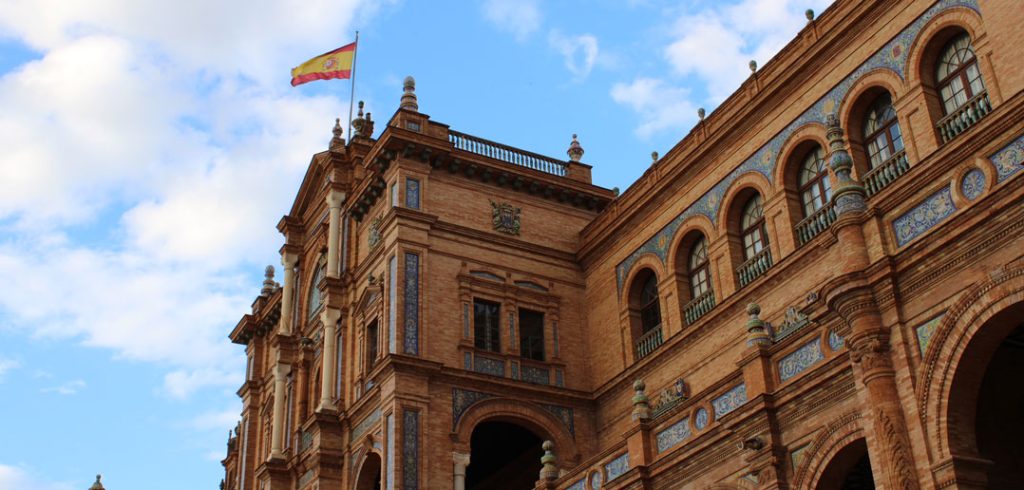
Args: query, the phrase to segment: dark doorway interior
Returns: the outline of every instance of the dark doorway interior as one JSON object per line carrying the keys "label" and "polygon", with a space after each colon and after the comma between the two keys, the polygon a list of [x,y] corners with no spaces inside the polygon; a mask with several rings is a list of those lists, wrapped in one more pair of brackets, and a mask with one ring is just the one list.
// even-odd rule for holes
{"label": "dark doorway interior", "polygon": [[975,428],[978,450],[983,458],[992,461],[993,465],[988,472],[988,488],[1018,488],[1024,481],[1024,445],[1019,444],[1024,438],[1024,390],[1019,389],[1024,378],[1024,325],[1020,325],[999,345],[988,366],[981,384],[978,397]]}
{"label": "dark doorway interior", "polygon": [[362,467],[359,472],[358,479],[355,486],[356,490],[381,490],[381,462],[380,457],[373,453],[370,453],[365,460]]}
{"label": "dark doorway interior", "polygon": [[875,486],[865,439],[860,439],[851,443],[839,451],[828,465],[819,481],[817,486],[817,490],[874,490]]}
{"label": "dark doorway interior", "polygon": [[474,429],[471,439],[471,449],[470,464],[467,469],[466,489],[471,490],[525,490],[532,489],[538,479],[541,466],[540,459],[543,454],[541,447],[542,440],[530,431],[516,424],[504,422],[483,422]]}

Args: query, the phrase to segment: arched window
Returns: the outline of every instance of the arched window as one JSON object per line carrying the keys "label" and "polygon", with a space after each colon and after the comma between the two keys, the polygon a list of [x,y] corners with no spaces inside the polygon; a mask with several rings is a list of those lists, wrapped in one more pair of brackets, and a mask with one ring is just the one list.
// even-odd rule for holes
{"label": "arched window", "polygon": [[691,247],[688,265],[688,276],[691,294],[691,298],[697,298],[711,290],[710,274],[708,264],[706,241],[702,235],[694,243]]}
{"label": "arched window", "polygon": [[763,214],[762,200],[760,194],[756,194],[748,200],[743,209],[741,221],[741,230],[743,245],[744,259],[749,260],[755,256],[767,247],[768,243]]}
{"label": "arched window", "polygon": [[863,131],[871,168],[876,168],[889,160],[895,155],[903,151],[904,147],[901,132],[894,108],[893,109],[890,93],[886,92],[876,98],[869,108],[865,117]]}
{"label": "arched window", "polygon": [[324,276],[325,270],[325,260],[323,255],[317,265],[310,283],[308,294],[308,319],[312,320],[319,311],[322,305],[322,296],[319,284]]}
{"label": "arched window", "polygon": [[644,283],[641,290],[640,297],[640,305],[641,329],[642,333],[646,333],[661,326],[661,320],[657,282],[657,278],[654,274],[650,274]]}
{"label": "arched window", "polygon": [[[831,198],[832,194],[831,186],[825,161],[823,149],[819,146],[815,146],[805,157],[801,166],[799,181],[804,217],[808,217],[823,207],[827,205]],[[758,195],[756,213],[759,218],[761,214],[760,197]],[[746,210],[744,216],[745,220],[747,216]]]}
{"label": "arched window", "polygon": [[973,98],[984,93],[985,88],[970,38],[967,33],[962,33],[949,41],[943,49],[937,64],[936,79],[944,110],[946,114],[951,114],[968,103]]}

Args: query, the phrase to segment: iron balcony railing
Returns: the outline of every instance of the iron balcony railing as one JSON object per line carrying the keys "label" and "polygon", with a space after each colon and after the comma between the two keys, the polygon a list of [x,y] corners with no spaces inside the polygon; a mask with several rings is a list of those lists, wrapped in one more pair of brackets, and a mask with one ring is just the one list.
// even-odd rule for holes
{"label": "iron balcony railing", "polygon": [[683,308],[685,319],[688,325],[695,323],[700,318],[714,308],[715,302],[713,291],[710,289],[688,302]]}
{"label": "iron balcony railing", "polygon": [[962,106],[952,113],[944,117],[936,124],[944,143],[949,141],[973,125],[992,110],[988,95],[986,91],[975,96]]}
{"label": "iron balcony railing", "polygon": [[635,343],[636,358],[638,360],[643,358],[652,352],[663,343],[662,330],[660,325],[643,334]]}
{"label": "iron balcony railing", "polygon": [[766,272],[772,265],[772,260],[769,248],[764,248],[740,266],[737,273],[738,279],[741,287],[745,286]]}
{"label": "iron balcony railing", "polygon": [[833,204],[830,202],[798,223],[795,227],[799,245],[803,245],[825,230],[829,228],[836,218]]}
{"label": "iron balcony railing", "polygon": [[512,164],[559,176],[566,176],[566,162],[527,151],[515,148],[474,136],[452,130],[449,130],[449,139],[456,149],[465,151]]}
{"label": "iron balcony railing", "polygon": [[863,182],[868,197],[877,193],[908,171],[910,167],[905,151],[901,150],[893,155],[887,160],[864,175]]}

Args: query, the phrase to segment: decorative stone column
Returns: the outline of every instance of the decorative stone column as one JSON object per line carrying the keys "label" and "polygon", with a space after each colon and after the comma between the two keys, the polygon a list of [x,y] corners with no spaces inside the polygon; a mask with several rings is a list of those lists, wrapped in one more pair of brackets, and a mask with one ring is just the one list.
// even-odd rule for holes
{"label": "decorative stone column", "polygon": [[465,490],[465,483],[467,467],[470,463],[470,454],[461,453],[457,452],[453,452],[454,472],[454,490]]}
{"label": "decorative stone column", "polygon": [[649,420],[651,415],[651,411],[649,403],[649,399],[645,392],[645,383],[639,379],[634,382],[633,386],[635,393],[632,399],[633,409],[631,415],[632,421],[637,422],[635,421],[645,422]]}
{"label": "decorative stone column", "polygon": [[294,291],[294,270],[299,258],[296,253],[286,251],[282,253],[282,263],[284,270],[284,280],[281,303],[280,330],[280,335],[291,335],[292,311],[293,302],[292,298]]}
{"label": "decorative stone column", "polygon": [[322,378],[320,404],[316,411],[331,410],[335,409],[333,389],[335,385],[337,358],[337,323],[341,315],[338,309],[326,306],[321,313],[321,320],[324,326],[324,344]]}
{"label": "decorative stone column", "polygon": [[271,444],[271,450],[270,459],[276,459],[283,458],[283,447],[285,408],[286,388],[286,379],[290,371],[290,366],[279,362],[275,367],[274,376],[274,397]]}
{"label": "decorative stone column", "polygon": [[838,312],[851,328],[847,341],[856,379],[865,387],[861,399],[864,418],[869,421],[873,436],[867,439],[872,465],[882,470],[876,477],[888,489],[915,490],[919,487],[906,425],[896,384],[889,339],[889,328],[884,325],[880,312],[864,273],[870,263],[862,226],[868,220],[865,189],[851,177],[852,161],[845,148],[842,131],[834,114],[828,117],[828,136],[830,144],[830,164],[837,177],[838,184],[834,192],[833,201],[837,218],[831,230],[837,237],[840,254],[840,274],[825,287],[826,298],[831,309]]}
{"label": "decorative stone column", "polygon": [[341,206],[345,199],[346,193],[333,189],[328,191],[326,200],[329,210],[328,245],[327,268],[326,273],[328,277],[339,278],[339,244],[341,213]]}
{"label": "decorative stone column", "polygon": [[555,455],[552,450],[554,446],[552,441],[546,440],[541,444],[545,454],[541,457],[542,468],[539,475],[540,479],[544,488],[554,488],[553,483],[559,476],[559,470],[557,466],[557,460]]}

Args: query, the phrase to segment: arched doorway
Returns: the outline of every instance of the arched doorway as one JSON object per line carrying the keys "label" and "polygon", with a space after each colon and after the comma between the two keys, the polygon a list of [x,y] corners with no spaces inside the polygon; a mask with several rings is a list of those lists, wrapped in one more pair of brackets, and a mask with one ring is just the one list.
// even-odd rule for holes
{"label": "arched doorway", "polygon": [[543,454],[541,437],[518,424],[502,421],[486,421],[477,425],[473,430],[470,442],[471,455],[466,478],[466,490],[526,490],[534,488],[541,469],[540,459]]}
{"label": "arched doorway", "polygon": [[1024,391],[1019,389],[1020,381],[1024,376],[1024,303],[1018,303],[991,317],[979,330],[968,346],[954,376],[949,401],[949,418],[950,450],[955,454],[978,457],[987,462],[987,488],[1016,488],[1024,479],[1024,448],[1020,445],[1024,432],[1024,422],[1020,419],[1024,411]]}
{"label": "arched doorway", "polygon": [[370,452],[363,462],[362,466],[359,471],[356,481],[355,490],[381,490],[381,459],[377,454]]}
{"label": "arched doorway", "polygon": [[875,485],[866,443],[864,439],[858,439],[839,450],[828,464],[817,484],[816,489],[821,490],[875,490]]}

